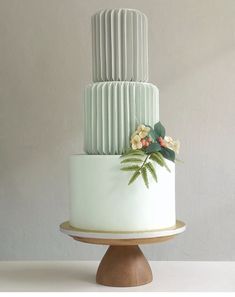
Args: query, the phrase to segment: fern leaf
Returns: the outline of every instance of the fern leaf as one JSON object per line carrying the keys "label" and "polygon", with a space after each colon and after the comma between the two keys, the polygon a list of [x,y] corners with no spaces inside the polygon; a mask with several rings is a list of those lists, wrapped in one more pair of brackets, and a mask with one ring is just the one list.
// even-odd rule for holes
{"label": "fern leaf", "polygon": [[156,153],[152,153],[150,157],[150,159],[151,159],[156,162],[162,167],[164,167],[169,171],[167,172],[171,172],[164,159],[162,155],[160,154],[162,153],[157,152]]}
{"label": "fern leaf", "polygon": [[131,150],[128,154],[138,154],[145,155],[145,152],[143,150],[139,149],[135,150]]}
{"label": "fern leaf", "polygon": [[164,162],[164,167],[168,170],[166,171],[171,172],[170,168],[168,167],[165,161]]}
{"label": "fern leaf", "polygon": [[156,162],[161,166],[163,167],[164,165],[164,160],[161,159],[158,155],[159,154],[153,153],[152,153],[150,157],[150,159]]}
{"label": "fern leaf", "polygon": [[135,181],[139,176],[140,175],[140,171],[135,171],[131,178],[130,179],[128,185],[129,185]]}
{"label": "fern leaf", "polygon": [[167,172],[171,172],[165,161],[164,157],[161,155],[162,154],[158,152],[154,154],[158,155],[158,157],[162,160],[163,164],[163,166],[169,171]]}
{"label": "fern leaf", "polygon": [[133,166],[129,166],[121,168],[122,171],[135,171],[140,169],[140,166],[136,165],[131,165]]}
{"label": "fern leaf", "polygon": [[149,188],[149,182],[148,181],[147,170],[145,166],[143,168],[142,166],[141,173],[142,177],[146,187]]}
{"label": "fern leaf", "polygon": [[125,159],[121,161],[121,164],[130,163],[141,163],[144,161],[142,159],[136,158],[132,157],[134,158],[131,158]]}
{"label": "fern leaf", "polygon": [[145,163],[147,164],[145,165],[148,170],[151,174],[154,180],[157,182],[157,177],[155,169],[152,163],[151,162],[147,162],[149,163]]}
{"label": "fern leaf", "polygon": [[121,158],[133,156],[142,156],[146,155],[144,151],[140,150],[132,150],[130,151],[125,153],[121,155]]}

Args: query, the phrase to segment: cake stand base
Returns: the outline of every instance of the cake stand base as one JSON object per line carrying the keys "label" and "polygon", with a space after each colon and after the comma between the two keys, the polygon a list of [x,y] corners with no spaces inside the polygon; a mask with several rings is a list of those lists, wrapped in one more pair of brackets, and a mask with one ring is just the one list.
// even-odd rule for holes
{"label": "cake stand base", "polygon": [[102,259],[98,268],[96,276],[96,282],[100,284],[108,286],[123,287],[127,287],[143,285],[148,283],[152,281],[152,272],[148,262],[138,245],[131,246],[110,246]]}
{"label": "cake stand base", "polygon": [[138,286],[150,283],[153,278],[150,266],[147,260],[138,245],[143,244],[157,243],[166,241],[185,230],[185,225],[182,221],[177,221],[174,227],[155,231],[155,237],[152,237],[154,233],[144,232],[140,238],[135,238],[137,237],[130,238],[131,234],[129,233],[125,234],[105,233],[97,232],[97,234],[89,232],[70,226],[68,222],[66,222],[60,225],[60,230],[70,236],[74,239],[86,243],[108,245],[109,246],[99,265],[96,276],[96,282],[101,285],[117,287],[129,287]]}

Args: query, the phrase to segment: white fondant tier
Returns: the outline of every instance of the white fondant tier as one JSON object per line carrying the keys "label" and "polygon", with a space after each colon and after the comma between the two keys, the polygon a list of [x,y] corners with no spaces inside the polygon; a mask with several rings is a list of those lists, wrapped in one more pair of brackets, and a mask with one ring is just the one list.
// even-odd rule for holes
{"label": "white fondant tier", "polygon": [[109,9],[101,11],[92,16],[92,53],[93,61],[92,65],[94,82],[107,81],[148,81],[148,42],[147,17],[140,11],[132,9],[125,9]]}
{"label": "white fondant tier", "polygon": [[130,147],[130,139],[131,135],[136,129],[138,124],[144,124],[152,126],[159,121],[159,92],[157,87],[150,83],[128,82],[105,82],[103,83],[97,83],[89,85],[86,89],[85,100],[85,151],[89,154],[122,154],[126,148]]}
{"label": "white fondant tier", "polygon": [[120,171],[120,161],[119,156],[107,155],[74,155],[70,157],[70,222],[71,226],[82,229],[93,231],[109,231],[124,232],[147,231],[172,227],[175,223],[175,166],[173,162],[165,160],[171,171],[170,173],[164,168],[156,166],[156,170],[158,177],[158,184],[149,177],[149,189],[146,188],[140,176],[132,185],[128,186],[128,182],[131,173]]}

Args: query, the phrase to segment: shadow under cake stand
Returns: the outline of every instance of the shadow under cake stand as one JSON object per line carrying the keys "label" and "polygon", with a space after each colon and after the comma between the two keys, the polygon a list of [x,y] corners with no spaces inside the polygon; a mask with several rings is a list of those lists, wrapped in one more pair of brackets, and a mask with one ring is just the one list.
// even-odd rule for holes
{"label": "shadow under cake stand", "polygon": [[176,235],[183,232],[185,230],[186,226],[184,222],[177,220],[175,226],[165,229],[146,231],[148,232],[102,232],[90,231],[71,227],[68,221],[61,224],[60,227],[60,231],[72,237],[74,239],[86,243],[102,245],[109,245],[109,246],[99,265],[96,276],[96,282],[103,285],[118,287],[127,287],[144,285],[151,282],[153,278],[151,269],[147,260],[138,245],[143,244],[159,243],[171,239]]}

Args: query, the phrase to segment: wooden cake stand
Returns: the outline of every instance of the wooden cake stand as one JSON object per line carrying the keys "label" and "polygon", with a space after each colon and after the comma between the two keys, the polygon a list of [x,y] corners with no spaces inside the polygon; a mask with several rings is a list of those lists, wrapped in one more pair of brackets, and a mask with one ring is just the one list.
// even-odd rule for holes
{"label": "wooden cake stand", "polygon": [[152,282],[152,272],[148,262],[138,245],[141,244],[147,244],[163,242],[172,238],[176,235],[183,232],[187,226],[181,221],[176,221],[176,225],[170,228],[158,230],[153,230],[146,232],[100,232],[84,230],[73,227],[69,225],[69,222],[65,222],[60,225],[60,230],[74,239],[86,243],[104,245],[110,245],[106,252],[99,265],[96,276],[96,282],[103,285],[118,287],[127,287],[143,285]]}

